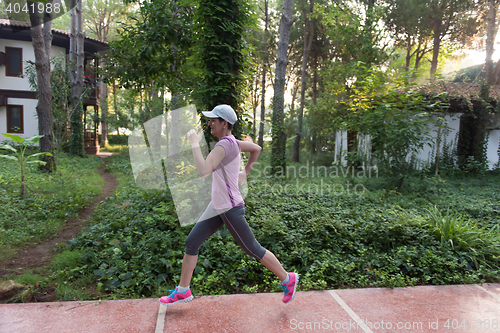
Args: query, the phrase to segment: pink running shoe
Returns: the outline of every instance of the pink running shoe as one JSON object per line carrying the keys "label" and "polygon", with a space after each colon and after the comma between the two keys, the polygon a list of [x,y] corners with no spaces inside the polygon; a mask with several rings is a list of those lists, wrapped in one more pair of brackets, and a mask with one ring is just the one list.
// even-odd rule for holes
{"label": "pink running shoe", "polygon": [[190,289],[184,293],[181,293],[177,291],[177,287],[173,290],[167,290],[167,291],[172,293],[168,296],[164,296],[160,298],[160,303],[168,306],[171,305],[184,302],[185,303],[190,301],[193,300],[193,297]]}
{"label": "pink running shoe", "polygon": [[294,297],[296,292],[296,288],[299,280],[299,274],[295,273],[288,273],[290,277],[290,279],[288,283],[280,283],[280,287],[283,289],[284,293],[283,301],[285,304],[290,302]]}

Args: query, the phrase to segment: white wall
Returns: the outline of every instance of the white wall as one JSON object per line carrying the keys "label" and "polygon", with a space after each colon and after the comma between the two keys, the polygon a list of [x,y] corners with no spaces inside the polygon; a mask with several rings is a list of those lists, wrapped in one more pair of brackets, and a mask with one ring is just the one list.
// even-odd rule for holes
{"label": "white wall", "polygon": [[[39,100],[32,99],[27,99],[9,98],[9,104],[14,105],[23,105],[23,109],[24,125],[24,133],[19,135],[24,138],[27,138],[38,134],[38,120],[36,112],[36,107]],[[0,128],[4,128],[5,132],[1,133],[6,133],[6,113],[5,111],[4,116],[0,122]]]}
{"label": "white wall", "polygon": [[[23,75],[27,74],[26,73],[26,66],[25,61],[35,61],[33,49],[31,42],[21,41],[12,40],[0,39],[0,51],[5,53],[5,47],[11,47],[22,48],[23,66]],[[6,66],[0,66],[0,89],[17,90],[22,90],[29,91],[30,87],[27,78],[9,77],[6,76]]]}
{"label": "white wall", "polygon": [[[440,143],[440,151],[441,153],[446,143],[450,147],[456,147],[460,124],[460,118],[463,113],[458,113],[454,114],[445,116],[445,122],[448,128],[441,128]],[[431,163],[435,161],[436,149],[436,142],[438,130],[438,127],[432,126],[430,134],[433,138],[429,145],[426,144],[424,147],[416,156],[420,163],[423,162],[427,162]]]}
{"label": "white wall", "polygon": [[[441,128],[440,148],[440,152],[443,153],[443,148],[446,144],[449,148],[450,154],[456,148],[460,124],[460,117],[463,113],[458,113],[450,115],[446,115],[445,120],[448,128]],[[438,127],[432,126],[430,134],[432,138],[430,145],[426,144],[422,150],[415,156],[417,159],[417,168],[422,168],[425,162],[431,163],[435,161],[436,149],[436,142]],[[499,160],[498,151],[500,144],[500,130],[489,130],[487,149],[487,158],[489,162],[489,168],[492,169]],[[336,135],[335,158],[335,162],[339,162],[345,166],[346,162],[345,158],[347,149],[347,131],[338,131]],[[369,159],[371,148],[370,137],[358,134],[359,149],[365,153]],[[410,160],[410,155],[407,159]],[[369,167],[375,167],[371,165]]]}
{"label": "white wall", "polygon": [[499,160],[498,151],[500,148],[500,129],[495,129],[497,130],[490,130],[489,133],[488,137],[487,154],[487,158],[489,162],[489,168],[492,169],[496,163],[498,163]]}
{"label": "white wall", "polygon": [[[26,75],[26,61],[31,61],[35,62],[35,57],[32,42],[11,40],[4,39],[0,39],[0,52],[5,52],[5,47],[11,47],[22,48],[23,64],[23,75]],[[6,66],[0,66],[0,89],[17,90],[21,90],[30,91],[29,83],[27,77],[22,78],[14,77],[6,77]],[[60,47],[52,46],[51,49],[51,57],[58,56],[65,53],[65,49]]]}

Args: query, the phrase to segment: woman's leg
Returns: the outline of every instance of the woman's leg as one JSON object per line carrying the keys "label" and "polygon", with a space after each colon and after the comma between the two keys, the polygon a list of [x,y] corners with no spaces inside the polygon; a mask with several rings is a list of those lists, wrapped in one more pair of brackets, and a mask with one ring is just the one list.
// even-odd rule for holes
{"label": "woman's leg", "polygon": [[189,255],[185,252],[182,265],[182,269],[180,281],[179,286],[182,287],[188,287],[190,284],[190,280],[191,282],[192,275],[197,263],[198,255]]}
{"label": "woman's leg", "polygon": [[266,252],[264,256],[260,261],[263,265],[273,272],[280,280],[280,281],[284,281],[287,277],[287,273],[273,253],[268,250],[266,250]]}
{"label": "woman's leg", "polygon": [[[196,266],[198,257],[198,249],[205,241],[223,225],[221,217],[212,212],[211,202],[208,208],[193,228],[186,239],[185,244],[186,244],[184,257],[183,259],[181,275],[179,286],[184,287],[189,287],[193,272]],[[205,217],[210,217],[207,219],[200,220]]]}
{"label": "woman's leg", "polygon": [[257,241],[244,216],[245,210],[245,206],[241,206],[233,208],[222,215],[224,223],[233,237],[244,251],[255,258],[274,273],[282,282],[287,278],[287,273],[283,268],[273,253],[262,247]]}

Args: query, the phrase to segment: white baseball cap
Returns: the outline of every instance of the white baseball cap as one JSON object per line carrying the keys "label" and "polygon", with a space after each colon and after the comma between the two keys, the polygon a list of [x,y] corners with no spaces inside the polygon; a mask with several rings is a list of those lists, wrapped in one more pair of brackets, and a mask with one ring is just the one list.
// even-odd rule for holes
{"label": "white baseball cap", "polygon": [[227,121],[231,124],[234,125],[237,120],[237,116],[235,112],[231,106],[226,104],[220,104],[222,105],[218,105],[211,111],[202,111],[203,115],[210,118],[219,118],[219,117]]}

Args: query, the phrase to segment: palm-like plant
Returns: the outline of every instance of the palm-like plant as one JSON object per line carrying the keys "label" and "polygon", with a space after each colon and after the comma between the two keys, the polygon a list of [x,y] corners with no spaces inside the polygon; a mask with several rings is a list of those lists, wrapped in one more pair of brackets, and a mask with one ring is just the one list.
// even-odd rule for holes
{"label": "palm-like plant", "polygon": [[498,225],[494,228],[480,227],[476,223],[466,220],[466,217],[461,214],[452,213],[449,208],[444,216],[435,206],[430,209],[426,209],[429,215],[429,221],[432,227],[435,238],[440,241],[442,246],[449,245],[454,250],[467,252],[469,257],[478,269],[478,260],[488,265],[499,265],[498,259],[500,258],[500,237]]}
{"label": "palm-like plant", "polygon": [[17,156],[7,155],[0,155],[0,157],[12,160],[17,162],[20,168],[21,174],[21,195],[24,195],[25,185],[24,178],[25,180],[25,173],[27,164],[38,163],[44,165],[47,163],[39,160],[28,161],[28,159],[34,157],[47,155],[52,157],[52,154],[47,152],[37,153],[27,156],[25,156],[25,152],[27,147],[34,144],[40,140],[44,135],[39,135],[29,138],[25,139],[18,135],[14,134],[1,133],[5,136],[11,138],[14,142],[19,144],[20,148],[20,151],[13,147],[9,145],[0,145],[0,149],[3,149],[13,151]]}

